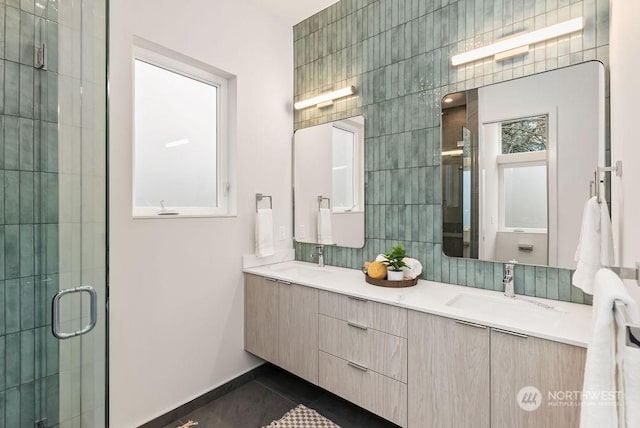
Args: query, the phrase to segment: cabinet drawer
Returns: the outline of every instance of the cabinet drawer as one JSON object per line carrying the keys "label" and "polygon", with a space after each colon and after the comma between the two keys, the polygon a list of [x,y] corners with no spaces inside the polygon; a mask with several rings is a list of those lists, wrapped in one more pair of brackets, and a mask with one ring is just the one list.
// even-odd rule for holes
{"label": "cabinet drawer", "polygon": [[320,386],[376,414],[401,426],[406,426],[407,414],[407,385],[377,373],[321,351],[319,357],[319,382]]}
{"label": "cabinet drawer", "polygon": [[320,291],[319,296],[319,313],[325,315],[363,326],[405,338],[407,337],[407,310],[394,306],[352,297],[345,295],[324,291]]}
{"label": "cabinet drawer", "polygon": [[407,383],[407,339],[372,329],[365,329],[358,325],[320,314],[319,323],[319,346],[320,350],[349,361],[354,362],[376,372],[403,382]]}

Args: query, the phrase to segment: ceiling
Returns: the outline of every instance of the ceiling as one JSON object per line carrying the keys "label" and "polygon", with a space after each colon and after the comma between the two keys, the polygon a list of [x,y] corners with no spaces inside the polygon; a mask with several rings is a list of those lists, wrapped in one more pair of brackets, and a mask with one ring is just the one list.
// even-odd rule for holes
{"label": "ceiling", "polygon": [[298,23],[320,11],[337,2],[339,0],[247,0],[267,11],[281,20],[292,26]]}

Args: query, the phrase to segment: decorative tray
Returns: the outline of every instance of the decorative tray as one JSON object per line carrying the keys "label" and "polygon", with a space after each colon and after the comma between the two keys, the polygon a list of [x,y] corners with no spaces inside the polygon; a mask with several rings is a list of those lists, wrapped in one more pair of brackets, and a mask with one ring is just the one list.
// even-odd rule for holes
{"label": "decorative tray", "polygon": [[397,288],[404,288],[414,286],[417,284],[419,278],[398,280],[391,281],[384,279],[376,279],[372,278],[365,274],[365,278],[366,282],[373,285],[382,287]]}

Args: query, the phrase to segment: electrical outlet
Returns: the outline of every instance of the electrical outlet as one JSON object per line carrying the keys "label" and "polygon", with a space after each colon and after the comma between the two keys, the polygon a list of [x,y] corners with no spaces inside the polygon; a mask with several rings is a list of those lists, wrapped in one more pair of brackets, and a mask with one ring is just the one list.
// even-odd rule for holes
{"label": "electrical outlet", "polygon": [[299,231],[298,236],[299,234],[300,239],[305,239],[306,237],[306,229],[304,225],[299,225]]}
{"label": "electrical outlet", "polygon": [[286,233],[285,226],[280,226],[279,229],[279,239],[280,241],[284,241],[286,238]]}

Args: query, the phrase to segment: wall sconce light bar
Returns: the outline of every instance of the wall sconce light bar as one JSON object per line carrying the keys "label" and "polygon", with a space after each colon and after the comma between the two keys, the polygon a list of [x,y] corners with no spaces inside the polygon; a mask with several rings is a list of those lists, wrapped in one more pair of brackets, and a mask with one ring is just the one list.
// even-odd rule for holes
{"label": "wall sconce light bar", "polygon": [[[516,35],[502,39],[495,43],[463,53],[455,55],[451,58],[452,65],[456,66],[484,58],[497,55],[543,41],[555,38],[584,29],[584,18],[580,17],[549,26],[542,29]],[[523,49],[521,54],[526,53]]]}
{"label": "wall sconce light bar", "polygon": [[309,107],[318,105],[319,107],[323,107],[332,104],[334,100],[345,97],[351,95],[355,93],[355,86],[350,86],[338,90],[320,95],[315,97],[300,101],[294,104],[294,108],[297,110],[303,109]]}

